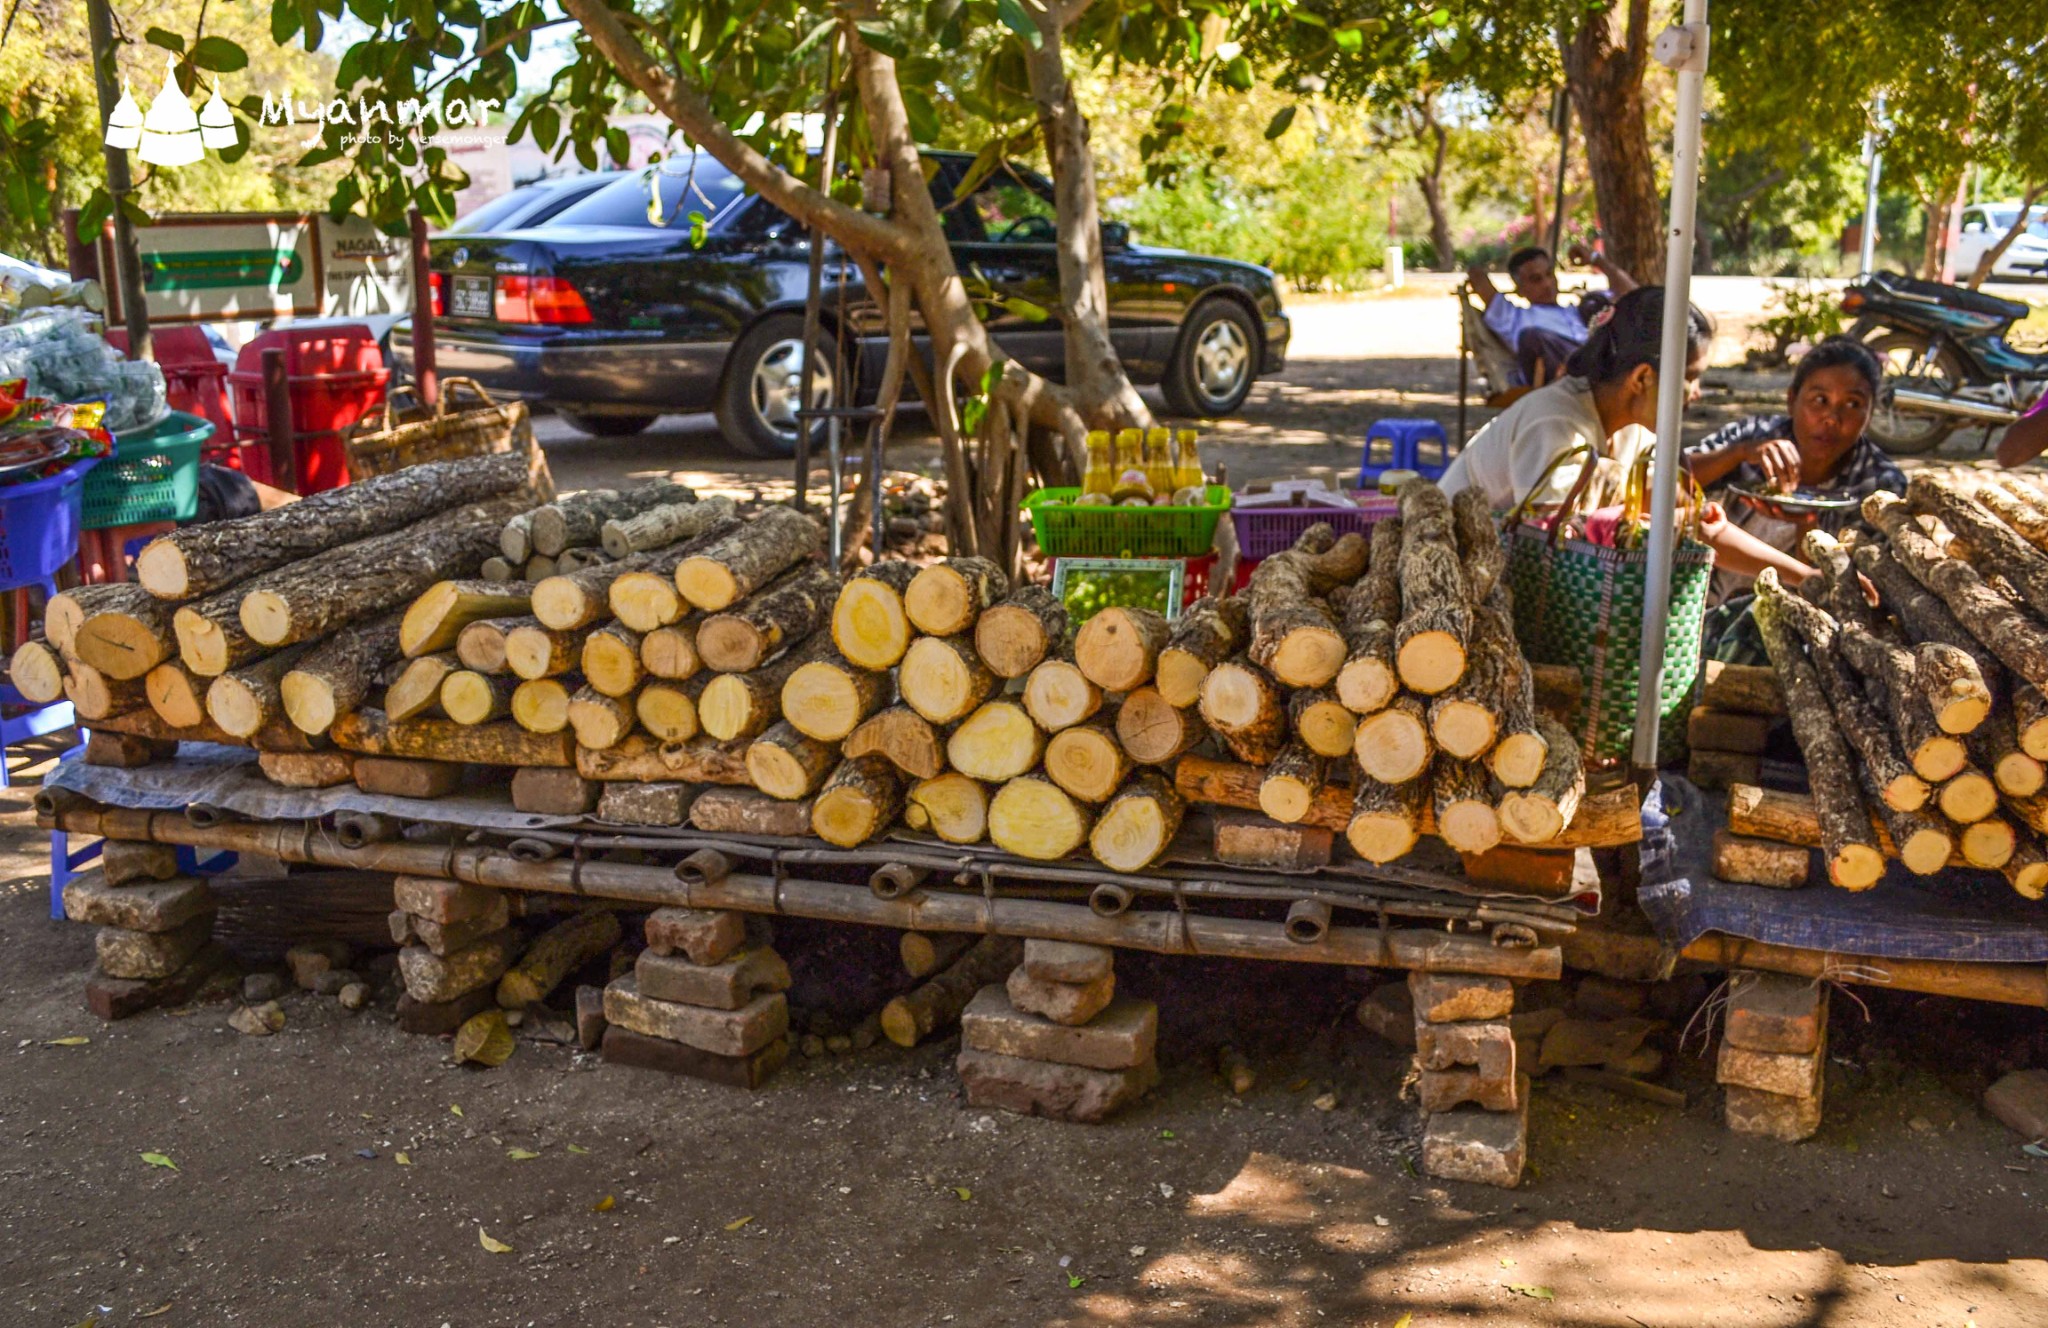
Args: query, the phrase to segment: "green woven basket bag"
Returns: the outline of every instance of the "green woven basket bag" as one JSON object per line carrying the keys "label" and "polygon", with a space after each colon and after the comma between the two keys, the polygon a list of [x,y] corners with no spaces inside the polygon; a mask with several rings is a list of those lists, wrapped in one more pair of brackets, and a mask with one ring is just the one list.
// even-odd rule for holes
{"label": "green woven basket bag", "polygon": [[[1582,676],[1582,695],[1575,726],[1583,757],[1590,763],[1625,762],[1631,755],[1635,725],[1641,708],[1640,651],[1647,624],[1644,619],[1649,557],[1647,550],[1627,550],[1561,537],[1562,519],[1548,529],[1527,521],[1512,525],[1508,537],[1508,582],[1513,594],[1515,634],[1532,662],[1569,666]],[[1704,609],[1713,569],[1713,551],[1689,534],[1675,547],[1669,610],[1664,624],[1665,664],[1656,701],[1660,721],[1657,760],[1662,765],[1683,756],[1687,717],[1700,668]],[[1588,465],[1563,510],[1568,512],[1594,468]],[[1632,476],[1631,499],[1641,490]]]}

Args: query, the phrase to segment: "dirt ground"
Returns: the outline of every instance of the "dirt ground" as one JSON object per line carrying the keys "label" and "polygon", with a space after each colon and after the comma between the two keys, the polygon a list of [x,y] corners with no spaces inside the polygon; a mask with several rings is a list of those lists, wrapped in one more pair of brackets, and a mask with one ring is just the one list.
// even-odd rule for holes
{"label": "dirt ground", "polygon": [[[1817,1139],[1789,1148],[1725,1133],[1704,1038],[1677,1036],[1694,987],[1667,993],[1679,1018],[1663,1037],[1686,1107],[1664,1108],[1545,1078],[1534,1095],[1528,1180],[1512,1193],[1419,1176],[1417,1114],[1400,1096],[1407,1056],[1357,1025],[1351,1013],[1377,976],[1306,966],[1119,957],[1119,990],[1161,1002],[1161,1088],[1110,1126],[1072,1127],[965,1108],[951,1064],[958,1040],[793,1061],[755,1095],[602,1064],[569,1048],[529,1039],[499,1070],[454,1067],[445,1041],[399,1034],[387,995],[358,1016],[311,994],[286,998],[287,1028],[263,1040],[229,1030],[229,1003],[206,1003],[101,1026],[80,1004],[92,933],[48,918],[47,844],[26,809],[39,770],[16,749],[16,786],[0,793],[0,1161],[0,1319],[6,1325],[738,1325],[1398,1325],[1858,1325],[2048,1324],[2048,1162],[1980,1110],[1982,1088],[2005,1069],[2048,1064],[2048,1014],[1859,988],[1836,996],[1826,1123]],[[1379,343],[1406,339],[1408,301],[1300,307],[1331,335],[1356,325],[1359,351],[1315,356],[1301,331],[1293,368],[1215,436],[1231,461],[1285,468],[1345,461],[1341,443],[1395,404],[1440,412],[1455,389],[1455,363],[1426,353],[1388,359]],[[858,1011],[893,963],[894,933],[783,921],[776,940],[796,974],[798,1006]],[[543,427],[565,485],[659,469],[765,483],[769,469],[734,465],[694,420],[624,443],[573,442],[551,421]],[[1257,1086],[1235,1098],[1213,1071],[1226,1042],[1254,1064]]]}

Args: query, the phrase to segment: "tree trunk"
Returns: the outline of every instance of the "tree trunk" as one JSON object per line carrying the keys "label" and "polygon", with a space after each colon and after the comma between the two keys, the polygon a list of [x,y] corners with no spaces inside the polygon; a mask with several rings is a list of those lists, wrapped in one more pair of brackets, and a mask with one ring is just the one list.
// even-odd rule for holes
{"label": "tree trunk", "polygon": [[1065,647],[1070,633],[1068,613],[1048,588],[1029,583],[1012,591],[1006,599],[983,612],[975,624],[974,639],[976,652],[996,676],[1005,679],[1023,677],[1048,656],[1058,654]]}
{"label": "tree trunk", "polygon": [[[204,702],[205,684],[178,661],[167,661],[154,668],[144,679],[146,697],[151,709],[167,723],[175,727],[188,727],[205,719]],[[286,687],[287,713],[291,711],[291,689]]]}
{"label": "tree trunk", "polygon": [[1980,257],[1967,282],[1968,289],[1977,290],[1990,277],[1996,264],[2020,236],[2026,232],[2034,213],[2034,206],[2048,186],[2041,183],[2031,183],[2026,187],[2017,216],[1998,241]]}
{"label": "tree trunk", "polygon": [[706,667],[722,672],[738,672],[758,667],[787,644],[804,639],[829,619],[839,585],[828,569],[808,564],[730,610],[708,616],[698,626],[694,648]]}
{"label": "tree trunk", "polygon": [[1640,282],[1653,285],[1661,280],[1665,261],[1662,208],[1648,136],[1643,80],[1649,43],[1650,0],[1617,0],[1609,9],[1582,11],[1576,30],[1559,34],[1567,85],[1583,134],[1606,257]]}
{"label": "tree trunk", "polygon": [[1423,98],[1415,119],[1415,136],[1429,155],[1428,164],[1417,172],[1415,178],[1430,216],[1432,246],[1435,251],[1437,271],[1456,272],[1458,267],[1448,213],[1443,194],[1443,178],[1448,152],[1448,132],[1438,119],[1435,110],[1435,97],[1432,92]]}
{"label": "tree trunk", "polygon": [[206,705],[209,717],[223,730],[238,738],[249,739],[265,728],[278,722],[285,714],[281,686],[283,678],[307,653],[309,646],[299,646],[275,653],[213,679],[207,691]]}
{"label": "tree trunk", "polygon": [[1143,871],[1164,856],[1178,832],[1187,806],[1166,777],[1155,771],[1147,771],[1135,778],[1109,802],[1089,833],[1089,846],[1096,860],[1116,873]]}
{"label": "tree trunk", "polygon": [[1012,937],[987,936],[976,942],[955,963],[921,986],[890,1001],[882,1010],[880,1020],[883,1033],[898,1047],[911,1048],[933,1033],[957,1020],[969,1001],[982,987],[1001,981],[1022,959],[1022,942]]}
{"label": "tree trunk", "polygon": [[661,503],[627,515],[613,517],[605,521],[599,532],[598,541],[612,559],[623,559],[634,553],[653,550],[693,538],[736,516],[737,510],[732,498],[720,496],[697,501]]}
{"label": "tree trunk", "polygon": [[1304,534],[1293,548],[1263,560],[1253,573],[1245,595],[1250,619],[1248,657],[1289,687],[1320,687],[1334,679],[1345,660],[1346,645],[1324,596],[1339,585],[1349,585],[1365,570],[1368,553],[1367,541],[1354,534],[1332,544],[1328,527],[1317,524]]}
{"label": "tree trunk", "polygon": [[340,716],[357,708],[369,695],[383,671],[400,657],[401,613],[394,612],[346,627],[305,654],[281,680],[283,708],[294,724],[308,734],[324,734]]}
{"label": "tree trunk", "polygon": [[707,685],[698,700],[699,719],[708,734],[722,742],[757,736],[782,716],[783,685],[803,664],[831,655],[830,643],[821,636],[815,636],[766,665],[750,672],[717,675]]}
{"label": "tree trunk", "polygon": [[54,702],[62,696],[65,666],[61,652],[42,635],[36,635],[16,648],[9,660],[8,679],[27,702],[38,705]]}
{"label": "tree trunk", "polygon": [[534,511],[528,525],[528,538],[533,554],[559,558],[567,549],[598,546],[603,528],[608,521],[632,517],[653,508],[672,504],[695,503],[695,491],[687,487],[663,480],[636,485],[623,490],[603,489],[587,490],[561,498]]}
{"label": "tree trunk", "polygon": [[1946,558],[1930,537],[1914,524],[1904,501],[1882,492],[1870,495],[1863,504],[1864,516],[1889,536],[1894,554],[1913,577],[1940,597],[1963,628],[2018,676],[2037,687],[2048,685],[2048,632],[2037,619],[2010,603],[1961,560]]}
{"label": "tree trunk", "polygon": [[2048,614],[2048,557],[1966,493],[1925,471],[1917,473],[1908,484],[1907,501],[1913,513],[1936,516],[1954,535],[1965,540],[1975,552],[1973,559],[2003,576],[2021,591],[2026,606],[2038,615]]}
{"label": "tree trunk", "polygon": [[172,654],[176,643],[172,609],[140,587],[124,583],[108,583],[107,593],[90,597],[90,607],[79,619],[66,647],[80,659],[116,681],[139,679]]}
{"label": "tree trunk", "polygon": [[1171,705],[1183,708],[1198,704],[1201,684],[1212,669],[1245,648],[1249,639],[1249,614],[1246,601],[1239,597],[1218,598],[1212,595],[1199,600],[1174,624],[1166,646],[1160,651],[1155,670],[1155,683],[1161,696]]}
{"label": "tree trunk", "polygon": [[714,612],[726,608],[753,593],[783,571],[814,555],[822,544],[823,533],[814,521],[787,507],[770,507],[739,529],[684,559],[674,571],[677,589],[695,608]]}
{"label": "tree trunk", "polygon": [[1400,683],[1394,668],[1394,638],[1401,615],[1400,553],[1403,543],[1403,524],[1397,516],[1375,523],[1370,544],[1369,567],[1365,576],[1354,584],[1345,601],[1341,625],[1348,656],[1335,681],[1337,693],[1346,706],[1362,716],[1384,708],[1399,691]]}
{"label": "tree trunk", "polygon": [[[447,510],[524,490],[540,502],[551,490],[544,462],[524,452],[496,456],[423,464],[327,491],[249,517],[192,526],[157,537],[137,556],[136,573],[142,586],[161,599],[182,600],[208,595],[248,578],[359,540],[399,531]],[[530,485],[530,473],[537,467],[538,493]]]}
{"label": "tree trunk", "polygon": [[641,648],[642,662],[650,676],[675,681],[687,680],[699,673],[703,665],[695,646],[696,625],[690,621],[651,629],[643,634]]}
{"label": "tree trunk", "polygon": [[579,662],[585,637],[580,631],[551,629],[531,617],[514,621],[505,632],[503,649],[505,668],[516,677],[527,681],[564,675],[575,670]]}
{"label": "tree trunk", "polygon": [[689,608],[678,589],[673,574],[682,561],[743,527],[737,516],[719,521],[687,541],[626,558],[623,563],[631,569],[611,580],[605,592],[611,614],[636,631],[644,633],[680,622]]}
{"label": "tree trunk", "polygon": [[1043,754],[1047,736],[1017,702],[999,699],[986,703],[952,732],[947,743],[947,758],[954,769],[970,777],[992,783],[1012,779],[1037,767]]}
{"label": "tree trunk", "polygon": [[465,669],[489,675],[503,675],[509,673],[506,650],[508,634],[517,626],[523,624],[537,624],[537,618],[512,616],[480,619],[463,627],[455,639],[455,655]]}
{"label": "tree trunk", "polygon": [[618,945],[622,934],[616,914],[607,908],[576,914],[548,929],[535,939],[523,957],[499,978],[496,1000],[502,1009],[522,1009],[545,1000],[570,974]]}
{"label": "tree trunk", "polygon": [[1427,708],[1432,739],[1439,748],[1460,760],[1475,760],[1489,752],[1500,732],[1504,693],[1513,673],[1513,658],[1519,654],[1511,625],[1504,615],[1488,607],[1474,609],[1465,673],[1454,687],[1436,696]]}
{"label": "tree trunk", "polygon": [[[73,664],[62,686],[63,695],[70,700],[79,719],[93,720],[128,711],[148,703],[148,690],[144,679],[115,679],[90,665],[80,661]],[[235,736],[247,737],[253,730]]]}
{"label": "tree trunk", "polygon": [[1307,815],[1315,796],[1324,785],[1327,761],[1297,740],[1286,745],[1267,767],[1259,792],[1259,808],[1274,820],[1287,824],[1299,822]]}
{"label": "tree trunk", "polygon": [[[1897,557],[1889,555],[1883,546],[1867,544],[1852,550],[1852,560],[1860,573],[1878,589],[1882,608],[1896,617],[1908,637],[1917,642],[1937,642],[1958,648],[1971,655],[1986,686],[1998,687],[2006,675],[2002,664],[1956,618],[1941,598],[1914,579]],[[1784,714],[1782,695],[1775,711],[1755,709],[1755,713]],[[1706,697],[1707,702],[1724,709],[1742,708]]]}
{"label": "tree trunk", "polygon": [[843,759],[813,800],[812,829],[819,837],[841,848],[854,848],[886,830],[903,805],[903,787],[895,767],[883,756]]}

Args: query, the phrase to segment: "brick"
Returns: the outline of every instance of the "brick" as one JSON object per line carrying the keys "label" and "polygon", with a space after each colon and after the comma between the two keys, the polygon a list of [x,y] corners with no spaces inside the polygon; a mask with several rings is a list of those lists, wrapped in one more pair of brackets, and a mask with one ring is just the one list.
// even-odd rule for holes
{"label": "brick", "polygon": [[436,799],[452,793],[460,786],[464,767],[460,763],[404,758],[359,756],[353,765],[352,772],[357,789],[370,794],[421,799]]}
{"label": "brick", "polygon": [[603,1007],[603,987],[582,984],[575,990],[575,1009],[578,1044],[586,1053],[600,1050],[608,1026]]}
{"label": "brick", "polygon": [[424,1002],[417,1000],[409,993],[401,994],[398,1000],[396,1022],[401,1032],[418,1036],[445,1036],[454,1034],[467,1020],[496,1006],[494,985],[483,985],[448,1001]]}
{"label": "brick", "polygon": [[1021,965],[1010,973],[1007,985],[1009,999],[1017,1009],[1043,1016],[1056,1023],[1072,1026],[1085,1024],[1108,1007],[1114,996],[1115,984],[1113,971],[1097,979],[1079,984],[1048,982],[1033,978]]}
{"label": "brick", "polygon": [[606,1028],[602,1038],[602,1054],[606,1063],[681,1075],[746,1089],[758,1089],[781,1067],[790,1052],[788,1038],[780,1037],[745,1057],[717,1055],[673,1041],[651,1037],[616,1026]]}
{"label": "brick", "polygon": [[1811,1137],[1819,1128],[1823,1116],[1822,1094],[1796,1097],[1762,1091],[1737,1085],[1725,1087],[1724,1118],[1727,1128],[1732,1132],[1794,1143]]}
{"label": "brick", "polygon": [[419,917],[446,924],[479,916],[494,907],[493,902],[501,897],[501,892],[495,889],[444,879],[400,875],[394,878],[394,905]]}
{"label": "brick", "polygon": [[1717,1065],[1717,1080],[1724,1085],[1734,1085],[1792,1097],[1811,1097],[1820,1094],[1824,1056],[1821,1047],[1803,1055],[1752,1051],[1723,1042]]}
{"label": "brick", "polygon": [[687,822],[691,805],[701,786],[687,783],[667,782],[634,783],[614,782],[606,786],[599,801],[597,814],[601,819],[619,823],[664,826],[681,826]]}
{"label": "brick", "polygon": [[469,946],[439,957],[423,946],[409,946],[399,953],[400,973],[407,991],[417,1000],[430,1003],[448,1002],[484,986],[496,983],[517,956],[522,945],[518,933],[510,928],[488,935]]}
{"label": "brick", "polygon": [[1425,1123],[1422,1154],[1422,1169],[1433,1177],[1512,1188],[1519,1184],[1526,1160],[1529,1091],[1526,1075],[1518,1085],[1519,1106],[1512,1111],[1489,1111],[1469,1106],[1430,1115]]}
{"label": "brick", "polygon": [[583,779],[571,769],[544,767],[521,767],[514,772],[510,788],[511,801],[517,811],[540,815],[583,816],[597,808],[604,787],[600,782]]}
{"label": "brick", "polygon": [[1127,998],[1114,1001],[1085,1026],[1065,1026],[1015,1008],[1003,983],[985,985],[968,1004],[960,1019],[964,1047],[1016,1058],[1108,1070],[1127,1070],[1154,1059],[1157,1033],[1157,1005]]}
{"label": "brick", "polygon": [[116,1021],[157,1007],[182,1004],[193,999],[213,975],[229,961],[229,954],[223,946],[209,942],[172,975],[159,979],[120,979],[97,973],[87,979],[84,989],[84,1000],[88,1010],[103,1021]]}
{"label": "brick", "polygon": [[440,923],[428,918],[411,917],[410,930],[413,938],[436,955],[445,956],[465,948],[510,924],[510,903],[504,894],[493,891],[493,902],[479,915],[450,923]]}
{"label": "brick", "polygon": [[1823,1045],[1829,1005],[1825,986],[1806,978],[1772,973],[1739,971],[1731,976],[1725,1035],[1726,1042],[1753,1051],[1793,1054],[1810,1054]]}
{"label": "brick", "polygon": [[1284,870],[1311,870],[1329,865],[1336,836],[1329,828],[1275,823],[1263,818],[1219,817],[1215,828],[1214,851],[1218,860],[1229,865]]}
{"label": "brick", "polygon": [[1023,968],[1032,977],[1044,982],[1078,984],[1097,981],[1113,971],[1114,949],[1110,947],[1040,939],[1026,939],[1024,946]]}
{"label": "brick", "polygon": [[1983,1098],[1985,1109],[2011,1129],[2030,1140],[2048,1137],[2048,1069],[2031,1069],[2008,1073],[1992,1085]]}
{"label": "brick", "polygon": [[99,874],[87,874],[64,885],[63,902],[67,917],[74,922],[148,932],[166,932],[193,919],[214,914],[217,902],[209,886],[201,880],[185,878],[111,887]]}
{"label": "brick", "polygon": [[639,994],[633,975],[625,975],[605,987],[604,1014],[610,1024],[652,1037],[663,1038],[718,1055],[746,1056],[785,1036],[788,1030],[787,999],[779,993],[760,995],[739,1010],[723,1011],[651,999]]}
{"label": "brick", "polygon": [[968,1105],[1079,1123],[1097,1123],[1139,1099],[1159,1081],[1155,1060],[1125,1070],[1102,1070],[1015,1057],[964,1047],[957,1061]]}
{"label": "brick", "polygon": [[647,947],[660,955],[683,953],[694,963],[706,965],[719,963],[741,947],[746,941],[745,915],[735,911],[665,907],[651,913],[644,927]]}
{"label": "brick", "polygon": [[146,841],[108,840],[102,846],[101,871],[108,885],[121,886],[146,880],[171,880],[179,875],[176,850],[170,845]]}
{"label": "brick", "polygon": [[1527,1076],[1491,1077],[1470,1066],[1442,1070],[1423,1070],[1418,1077],[1418,1095],[1424,1112],[1443,1112],[1471,1102],[1486,1110],[1503,1112],[1519,1109],[1520,1093],[1526,1091]]}
{"label": "brick", "polygon": [[151,980],[172,977],[192,959],[211,936],[213,921],[211,914],[194,917],[172,929],[160,932],[134,931],[116,927],[104,927],[96,934],[96,954],[99,971],[111,978]]}
{"label": "brick", "polygon": [[1410,972],[1407,983],[1416,1018],[1420,1022],[1441,1023],[1505,1018],[1512,1011],[1514,996],[1512,984],[1505,978],[1417,972]]}
{"label": "brick", "polygon": [[1444,1070],[1467,1066],[1477,1069],[1485,1079],[1510,1080],[1516,1071],[1516,1044],[1508,1020],[1450,1024],[1417,1023],[1416,1031],[1418,1061],[1424,1070]]}
{"label": "brick", "polygon": [[786,964],[772,948],[760,947],[738,951],[716,965],[696,965],[682,955],[660,955],[651,950],[642,951],[635,962],[636,990],[645,998],[722,1010],[740,1010],[760,994],[787,991],[792,981]]}
{"label": "brick", "polygon": [[1357,1020],[1369,1030],[1399,1047],[1412,1050],[1416,1044],[1416,1019],[1409,986],[1403,982],[1390,982],[1376,988],[1361,1001],[1356,1013]]}

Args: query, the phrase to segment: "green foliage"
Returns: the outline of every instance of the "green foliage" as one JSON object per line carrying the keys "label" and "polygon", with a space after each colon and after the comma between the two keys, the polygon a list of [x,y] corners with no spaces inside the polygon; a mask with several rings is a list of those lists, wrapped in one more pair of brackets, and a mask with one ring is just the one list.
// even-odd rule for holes
{"label": "green foliage", "polygon": [[1788,351],[1795,345],[1809,345],[1843,332],[1845,317],[1840,307],[1840,292],[1831,286],[1803,282],[1796,285],[1772,281],[1770,303],[1778,311],[1757,322],[1754,331],[1764,343],[1749,354],[1752,365],[1779,368],[1788,362]]}

